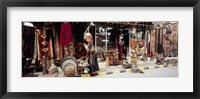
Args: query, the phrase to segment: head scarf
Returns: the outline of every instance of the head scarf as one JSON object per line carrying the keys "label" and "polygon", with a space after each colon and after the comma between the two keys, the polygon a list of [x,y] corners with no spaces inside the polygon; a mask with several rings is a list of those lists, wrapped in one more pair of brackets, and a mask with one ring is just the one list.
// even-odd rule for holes
{"label": "head scarf", "polygon": [[88,43],[93,44],[93,35],[92,37],[91,33],[87,33],[87,39]]}

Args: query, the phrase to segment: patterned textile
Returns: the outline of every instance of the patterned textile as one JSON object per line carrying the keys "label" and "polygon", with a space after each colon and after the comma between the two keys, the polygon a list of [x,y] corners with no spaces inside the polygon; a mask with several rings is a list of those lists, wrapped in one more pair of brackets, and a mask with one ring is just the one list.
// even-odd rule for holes
{"label": "patterned textile", "polygon": [[43,31],[41,30],[37,30],[38,44],[37,43],[38,47],[37,50],[38,48],[38,60],[44,59],[42,58],[46,56],[52,58],[53,56],[53,48],[52,44],[53,46],[52,41],[52,36],[53,38],[52,30],[51,29],[47,30],[44,29]]}
{"label": "patterned textile", "polygon": [[64,52],[64,57],[71,56],[75,56],[75,48],[73,43],[72,42],[62,48],[65,50],[63,50]]}

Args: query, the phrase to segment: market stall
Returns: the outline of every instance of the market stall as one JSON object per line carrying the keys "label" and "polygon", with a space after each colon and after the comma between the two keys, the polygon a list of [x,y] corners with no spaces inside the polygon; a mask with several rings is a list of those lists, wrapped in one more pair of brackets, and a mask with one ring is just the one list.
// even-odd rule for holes
{"label": "market stall", "polygon": [[121,68],[137,68],[138,61],[156,61],[155,64],[173,63],[177,65],[178,49],[178,22],[22,22],[22,36],[23,40],[22,45],[22,74],[24,77],[29,76],[33,73],[40,72],[44,75],[45,74],[49,74],[58,73],[60,68],[64,72],[64,76],[79,76],[83,74],[89,74],[92,76],[96,76],[101,69],[101,66],[104,65],[107,67],[112,66],[121,66]]}

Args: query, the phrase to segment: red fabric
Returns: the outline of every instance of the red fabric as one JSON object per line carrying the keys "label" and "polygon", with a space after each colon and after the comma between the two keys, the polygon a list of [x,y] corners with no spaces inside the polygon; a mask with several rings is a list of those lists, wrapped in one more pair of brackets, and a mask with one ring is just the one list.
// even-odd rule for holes
{"label": "red fabric", "polygon": [[62,23],[61,25],[60,38],[60,43],[59,41],[60,45],[64,46],[70,44],[68,43],[72,42],[72,37],[71,24],[69,23]]}
{"label": "red fabric", "polygon": [[47,30],[46,32],[47,32],[45,35],[43,31],[39,31],[37,32],[38,38],[38,60],[44,59],[42,58],[47,55],[47,56],[51,58],[52,56],[53,58],[53,50],[52,41],[52,37],[51,33],[53,33]]}
{"label": "red fabric", "polygon": [[123,54],[123,45],[120,45],[120,50],[119,54]]}

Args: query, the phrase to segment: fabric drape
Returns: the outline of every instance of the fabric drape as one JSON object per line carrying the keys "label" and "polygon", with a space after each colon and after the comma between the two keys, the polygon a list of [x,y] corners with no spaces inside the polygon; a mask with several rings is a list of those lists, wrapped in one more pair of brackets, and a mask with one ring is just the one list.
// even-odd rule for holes
{"label": "fabric drape", "polygon": [[31,27],[24,27],[23,30],[22,45],[23,56],[24,56],[28,58],[33,58],[34,49],[34,45],[35,39],[34,41],[35,37],[35,29]]}
{"label": "fabric drape", "polygon": [[72,35],[71,24],[69,23],[62,23],[61,25],[60,38],[60,43],[59,41],[60,45],[64,46],[70,44],[68,43],[72,42]]}

